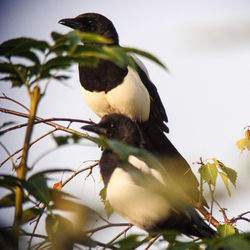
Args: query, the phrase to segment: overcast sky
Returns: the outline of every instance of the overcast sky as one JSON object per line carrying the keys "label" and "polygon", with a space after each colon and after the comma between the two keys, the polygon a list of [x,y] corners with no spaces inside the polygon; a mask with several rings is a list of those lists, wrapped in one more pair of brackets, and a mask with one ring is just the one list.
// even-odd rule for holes
{"label": "overcast sky", "polygon": [[[68,28],[58,24],[59,19],[73,17],[84,12],[98,12],[112,20],[120,36],[120,44],[145,50],[155,55],[169,67],[170,74],[147,60],[143,60],[148,69],[151,79],[157,87],[169,118],[170,133],[169,137],[176,147],[191,164],[202,156],[205,159],[215,157],[228,166],[237,170],[239,174],[238,183],[241,183],[231,199],[226,199],[221,206],[229,208],[229,215],[234,216],[249,210],[250,204],[246,191],[249,190],[250,164],[250,153],[240,153],[235,144],[244,134],[244,127],[250,125],[249,113],[250,97],[250,0],[241,0],[179,1],[155,1],[129,0],[125,1],[69,0],[0,0],[0,42],[9,39],[21,36],[25,36],[48,40],[52,31],[69,32]],[[46,96],[39,107],[38,115],[44,118],[55,117],[62,117],[100,120],[89,109],[82,98],[79,87],[77,68],[73,67],[71,79],[64,85],[55,82],[50,85]],[[96,147],[90,146],[84,148],[79,146],[60,150],[49,155],[38,164],[38,169],[54,166],[70,167],[74,169],[79,168],[84,160],[99,158],[100,150]],[[98,200],[98,191],[86,194],[84,190],[86,186],[99,189],[101,185],[96,172],[95,182],[88,180],[83,186],[82,179],[78,179],[78,186],[70,186],[67,190],[72,190],[80,196],[87,195],[87,199]],[[28,99],[24,89],[10,89],[10,84],[0,84],[0,92],[17,99],[22,102],[28,104]],[[10,152],[14,152],[23,138],[12,133],[0,138]],[[33,147],[30,162],[34,161],[42,151],[55,147],[49,140],[44,140],[39,147]],[[2,106],[10,108],[16,107],[8,102],[0,100]],[[0,114],[0,121],[13,119],[12,117]],[[37,128],[34,138],[46,130]],[[7,157],[4,151],[0,149],[1,161]],[[5,164],[5,169],[0,170],[10,172],[9,166]],[[196,172],[197,166],[192,169]]]}

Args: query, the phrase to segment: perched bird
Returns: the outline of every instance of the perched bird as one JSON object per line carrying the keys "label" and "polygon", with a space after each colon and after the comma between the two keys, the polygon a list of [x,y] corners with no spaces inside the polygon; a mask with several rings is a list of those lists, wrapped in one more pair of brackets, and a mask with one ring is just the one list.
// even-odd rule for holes
{"label": "perched bird", "polygon": [[[149,151],[161,157],[164,164],[168,169],[173,178],[178,177],[180,184],[183,188],[195,201],[199,201],[198,181],[192,172],[189,165],[169,140],[164,133],[169,131],[166,124],[168,120],[166,113],[156,88],[150,79],[147,71],[144,65],[135,58],[136,70],[130,67],[125,68],[121,68],[112,62],[104,59],[100,59],[97,67],[93,67],[84,65],[79,65],[79,75],[83,96],[89,107],[101,118],[107,114],[117,113],[126,115],[138,124],[144,139],[144,147]],[[81,31],[95,33],[113,41],[112,43],[105,46],[119,46],[119,40],[117,32],[112,22],[102,15],[95,13],[86,13],[73,18],[61,19],[59,23]],[[183,176],[183,180],[179,179]],[[98,46],[103,46],[99,43]]]}
{"label": "perched bird", "polygon": [[[162,178],[161,174],[156,169],[148,167],[145,162],[134,155],[129,155],[127,164],[121,160],[118,155],[108,148],[103,151],[99,164],[101,173],[106,188],[108,200],[115,211],[131,223],[148,232],[157,232],[161,230],[176,230],[188,236],[206,237],[207,238],[211,237],[215,234],[214,230],[207,225],[193,208],[183,201],[183,205],[179,200],[179,197],[173,197],[178,187],[171,186],[169,187],[166,179]],[[117,140],[137,148],[143,147],[143,141],[140,129],[130,118],[120,114],[113,114],[111,115],[105,115],[98,124],[88,125],[81,127],[84,129],[104,136],[110,139]],[[170,195],[163,195],[170,189]],[[157,191],[159,186],[161,191]],[[154,183],[151,185],[151,180]],[[172,197],[169,200],[167,197]]]}

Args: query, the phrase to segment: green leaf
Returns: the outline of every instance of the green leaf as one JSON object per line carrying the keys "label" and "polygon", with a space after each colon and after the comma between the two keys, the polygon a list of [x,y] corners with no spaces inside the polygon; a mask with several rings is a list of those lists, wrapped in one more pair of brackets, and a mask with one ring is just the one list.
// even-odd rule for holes
{"label": "green leaf", "polygon": [[3,187],[4,187],[11,190],[12,187],[20,186],[20,183],[23,181],[21,180],[16,177],[8,175],[0,175],[0,186]]}
{"label": "green leaf", "polygon": [[[15,193],[11,193],[7,195],[2,198],[1,197],[0,204],[0,208],[8,207],[13,206],[15,206]],[[28,197],[25,195],[23,195],[22,202],[23,204],[28,201],[29,201]]]}
{"label": "green leaf", "polygon": [[31,49],[35,49],[39,50],[43,52],[49,47],[48,43],[45,41],[41,41],[29,38],[21,37],[22,38],[17,38],[5,41],[0,46],[0,55],[3,56],[9,57],[14,56],[17,54],[22,53],[26,51],[30,51]]}
{"label": "green leaf", "polygon": [[111,217],[110,216],[113,212],[113,210],[109,202],[106,198],[106,188],[104,187],[100,190],[99,195],[101,199],[101,201],[104,205],[105,210],[107,218]]}
{"label": "green leaf", "polygon": [[60,146],[72,143],[78,143],[81,138],[81,137],[75,134],[64,136],[56,136],[52,134],[52,136],[55,141],[58,147],[59,146]]}
{"label": "green leaf", "polygon": [[228,178],[227,174],[226,174],[223,172],[219,172],[220,175],[224,183],[228,193],[229,197],[231,197],[231,193],[229,189],[228,182]]}
{"label": "green leaf", "polygon": [[78,44],[79,42],[88,43],[93,43],[106,44],[110,44],[112,41],[100,35],[92,33],[83,32],[76,30],[72,31],[67,34],[68,39],[70,40],[72,45]]}
{"label": "green leaf", "polygon": [[120,240],[114,244],[115,246],[117,245],[120,247],[118,248],[124,250],[131,249],[135,249],[146,242],[147,242],[148,239],[146,238],[142,240],[139,239],[139,235],[133,234],[131,234],[125,238],[121,240]]}
{"label": "green leaf", "polygon": [[6,127],[7,126],[9,126],[17,123],[13,121],[8,121],[10,122],[4,122],[1,126],[0,124],[0,129],[2,129]]}
{"label": "green leaf", "polygon": [[244,139],[240,139],[239,142],[238,140],[236,144],[238,148],[242,151],[245,149],[248,149],[246,150],[250,151],[250,139],[248,138],[242,138]]}
{"label": "green leaf", "polygon": [[34,219],[38,216],[43,212],[43,209],[35,207],[33,207],[28,209],[27,209],[23,211],[22,215],[22,219],[21,220],[22,224],[26,223]]}
{"label": "green leaf", "polygon": [[198,171],[200,174],[202,179],[208,183],[214,185],[216,185],[216,181],[218,174],[218,170],[216,166],[216,164],[207,163],[206,165],[202,165],[199,169]]}
{"label": "green leaf", "polygon": [[122,47],[123,50],[127,53],[134,53],[140,55],[149,59],[159,65],[163,68],[168,71],[168,68],[157,58],[151,54],[147,52],[137,49],[125,47]]}
{"label": "green leaf", "polygon": [[226,224],[222,224],[224,225],[219,225],[217,228],[217,230],[218,234],[222,237],[224,237],[232,235],[236,233],[235,228],[233,226]]}
{"label": "green leaf", "polygon": [[67,237],[69,235],[67,235],[70,231],[73,232],[73,224],[67,219],[66,218],[59,215],[51,215],[49,214],[46,218],[46,231],[48,235],[49,238],[54,240],[57,238],[62,237],[63,240],[63,237]]}
{"label": "green leaf", "polygon": [[67,171],[71,171],[73,170],[65,169],[51,169],[53,170],[48,170],[40,172],[37,173],[28,178],[29,179],[25,182],[23,182],[23,185],[31,195],[33,195],[37,200],[42,202],[43,203],[47,206],[51,200],[51,193],[49,188],[47,184],[47,179],[46,174],[51,173],[63,172]]}
{"label": "green leaf", "polygon": [[230,181],[234,186],[235,187],[236,187],[237,173],[234,169],[227,167],[222,163],[220,161],[219,164],[221,169],[227,176]]}

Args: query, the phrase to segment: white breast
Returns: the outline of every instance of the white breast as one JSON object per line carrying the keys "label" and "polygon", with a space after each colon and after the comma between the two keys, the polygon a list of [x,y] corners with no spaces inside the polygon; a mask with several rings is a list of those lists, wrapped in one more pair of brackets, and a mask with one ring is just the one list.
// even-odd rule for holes
{"label": "white breast", "polygon": [[99,117],[103,117],[105,114],[118,113],[123,114],[129,117],[134,120],[139,121],[144,121],[148,119],[150,111],[150,97],[146,88],[143,84],[137,72],[133,68],[128,67],[128,73],[124,79],[123,83],[122,83],[115,88],[106,93],[104,91],[100,92],[92,92],[85,90],[82,86],[82,93],[85,100],[88,105]]}
{"label": "white breast", "polygon": [[123,217],[127,220],[140,228],[145,229],[157,222],[161,221],[162,218],[166,217],[170,208],[169,205],[165,199],[151,190],[147,189],[135,184],[129,172],[124,171],[122,168],[116,168],[111,177],[109,183],[107,187],[107,195],[110,203],[114,210]]}

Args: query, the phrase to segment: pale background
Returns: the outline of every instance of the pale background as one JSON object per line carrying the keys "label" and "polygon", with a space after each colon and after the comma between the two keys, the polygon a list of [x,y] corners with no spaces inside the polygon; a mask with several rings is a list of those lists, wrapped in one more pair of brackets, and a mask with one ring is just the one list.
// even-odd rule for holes
{"label": "pale background", "polygon": [[[196,0],[186,1],[155,1],[139,1],[129,0],[125,1],[45,0],[41,1],[29,0],[0,0],[0,42],[16,37],[23,36],[48,40],[51,31],[68,32],[68,28],[58,24],[59,19],[71,17],[87,12],[98,12],[112,20],[119,33],[121,45],[134,47],[145,50],[156,56],[168,66],[170,74],[155,64],[143,59],[148,69],[151,79],[157,87],[169,118],[170,139],[191,165],[201,157],[205,159],[215,157],[229,167],[234,168],[238,173],[237,190],[230,186],[233,195],[231,199],[226,196],[222,201],[221,205],[228,208],[228,214],[230,218],[250,209],[249,185],[250,171],[250,155],[246,152],[240,153],[235,143],[244,136],[244,127],[250,125],[249,115],[250,99],[250,1],[242,0],[200,1]],[[44,118],[57,117],[62,117],[99,120],[88,108],[81,96],[78,80],[77,66],[73,66],[71,74],[72,78],[63,85],[56,82],[51,83],[46,96],[39,107],[38,115]],[[39,161],[35,171],[57,167],[68,167],[75,170],[84,167],[83,161],[99,158],[101,150],[87,142],[82,142],[82,146],[65,147],[50,154]],[[84,181],[84,175],[79,176],[64,189],[82,198],[83,203],[99,208],[98,193],[102,185],[99,181],[98,168],[93,176]],[[10,152],[14,152],[22,143],[24,130],[20,130],[1,137],[1,141],[7,147]],[[9,89],[11,84],[0,82],[0,92],[14,98],[28,105],[28,99],[24,88]],[[44,152],[56,147],[51,140],[47,139],[31,148],[30,165]],[[0,218],[5,223],[10,223],[12,214],[5,210],[0,210]],[[42,126],[37,126],[33,140],[49,129]],[[1,124],[5,121],[15,120],[14,116],[0,114]],[[16,109],[16,105],[1,100],[1,107]],[[6,164],[0,169],[1,173],[12,173],[10,165]],[[237,223],[242,230],[249,230],[249,225],[245,223]],[[6,153],[0,148],[0,161],[6,158]],[[72,127],[78,129],[80,125],[76,124]],[[192,168],[196,174],[197,165]],[[60,180],[61,175],[51,183]],[[226,190],[222,187],[221,191],[226,194]],[[218,220],[222,219],[218,213]]]}

